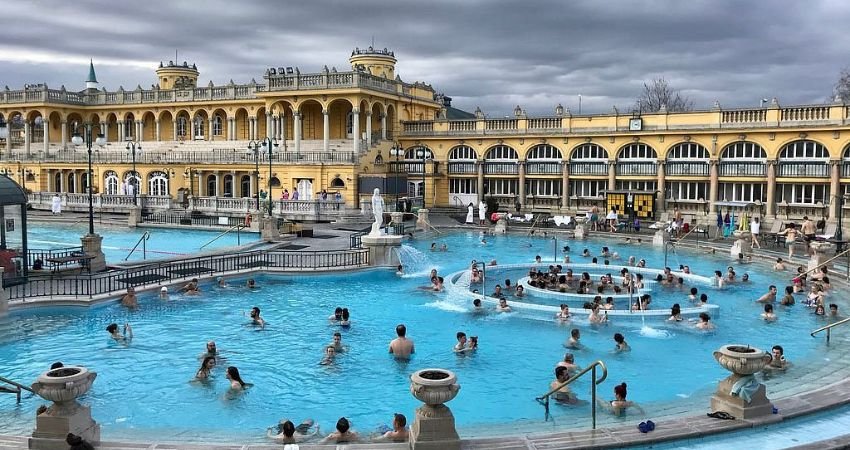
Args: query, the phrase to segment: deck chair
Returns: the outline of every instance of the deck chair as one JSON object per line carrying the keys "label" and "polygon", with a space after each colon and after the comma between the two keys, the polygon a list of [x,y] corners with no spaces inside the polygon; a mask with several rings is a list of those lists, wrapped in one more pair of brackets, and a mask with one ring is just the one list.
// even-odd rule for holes
{"label": "deck chair", "polygon": [[774,220],[770,229],[766,232],[761,234],[763,236],[762,240],[767,243],[769,238],[773,244],[776,245],[780,244],[779,240],[782,236],[778,236],[780,232],[782,232],[784,223],[780,220]]}
{"label": "deck chair", "polygon": [[837,229],[837,225],[834,223],[827,223],[822,234],[815,235],[817,240],[826,240],[831,239],[835,236]]}

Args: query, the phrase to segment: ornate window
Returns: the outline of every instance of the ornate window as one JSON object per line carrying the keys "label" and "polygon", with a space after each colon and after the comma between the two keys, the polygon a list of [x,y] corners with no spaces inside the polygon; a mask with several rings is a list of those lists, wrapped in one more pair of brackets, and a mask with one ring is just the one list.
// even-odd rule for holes
{"label": "ornate window", "polygon": [[332,188],[343,188],[345,187],[345,183],[341,178],[337,177],[336,177],[331,181],[330,186]]}
{"label": "ornate window", "polygon": [[570,193],[572,197],[581,198],[597,198],[601,197],[601,191],[607,189],[607,180],[570,180]]}
{"label": "ornate window", "polygon": [[468,146],[464,145],[460,145],[452,148],[449,153],[448,160],[451,161],[477,161],[477,152],[472,148]]}
{"label": "ornate window", "polygon": [[829,160],[829,153],[826,147],[820,143],[808,140],[800,140],[786,144],[781,150],[779,154],[779,159],[787,161],[792,160],[810,162],[825,162]]}
{"label": "ornate window", "polygon": [[700,144],[687,142],[688,143],[681,143],[676,145],[669,150],[667,158],[668,161],[680,161],[678,160],[690,161],[699,160],[708,161],[710,157],[708,150]]}
{"label": "ornate window", "polygon": [[642,143],[633,143],[625,146],[619,152],[618,160],[643,161],[657,161],[657,152],[651,147]]}
{"label": "ornate window", "polygon": [[69,173],[67,177],[67,190],[65,190],[69,193],[75,193],[76,191],[76,178],[74,173]]}
{"label": "ornate window", "polygon": [[216,196],[218,177],[215,175],[207,175],[207,191],[206,195],[210,197]]}
{"label": "ornate window", "polygon": [[222,125],[223,121],[221,116],[219,115],[215,115],[213,121],[213,126],[212,130],[214,136],[221,136],[223,133],[223,127]]}
{"label": "ornate window", "polygon": [[125,186],[132,185],[137,195],[141,193],[140,187],[141,187],[142,180],[138,173],[139,172],[126,171],[123,177],[124,181],[124,194],[129,195],[130,191]]}
{"label": "ornate window", "polygon": [[545,144],[541,144],[535,146],[530,149],[527,155],[527,160],[539,160],[562,161],[562,156],[561,151],[557,148],[551,145]]}
{"label": "ornate window", "polygon": [[113,171],[107,171],[104,175],[104,193],[107,195],[120,195],[120,182],[117,173]]}
{"label": "ornate window", "polygon": [[181,137],[187,136],[187,130],[188,126],[186,118],[183,116],[179,116],[176,121],[176,127],[177,135]]}
{"label": "ornate window", "polygon": [[486,161],[518,161],[518,155],[515,149],[509,146],[503,145],[497,145],[492,147],[486,152],[485,157]]}
{"label": "ornate window", "polygon": [[404,160],[409,160],[416,161],[416,160],[420,161],[424,158],[420,154],[421,149],[425,151],[425,158],[430,160],[435,158],[432,152],[428,147],[422,146],[414,146],[409,148],[405,152]]}
{"label": "ornate window", "polygon": [[165,196],[169,195],[168,183],[169,183],[168,177],[166,173],[161,171],[154,171],[149,176],[149,195],[154,196]]}
{"label": "ornate window", "polygon": [[594,161],[599,162],[608,161],[609,157],[607,150],[597,144],[587,143],[574,148],[570,159],[575,160]]}
{"label": "ornate window", "polygon": [[198,116],[193,120],[194,128],[194,134],[193,139],[204,139],[204,121],[202,117]]}
{"label": "ornate window", "polygon": [[762,162],[766,161],[767,157],[765,150],[757,144],[749,142],[741,141],[727,145],[722,151],[720,159],[727,160],[761,161]]}

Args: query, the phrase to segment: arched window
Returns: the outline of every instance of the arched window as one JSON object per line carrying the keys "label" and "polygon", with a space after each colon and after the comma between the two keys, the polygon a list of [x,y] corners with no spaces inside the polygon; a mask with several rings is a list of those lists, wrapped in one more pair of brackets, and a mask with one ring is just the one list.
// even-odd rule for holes
{"label": "arched window", "polygon": [[113,171],[107,171],[104,175],[104,193],[107,195],[119,195],[120,191],[119,188],[120,182],[117,173]]}
{"label": "arched window", "polygon": [[424,150],[425,154],[425,159],[429,159],[429,160],[434,158],[432,151],[428,148],[424,146],[414,146],[407,149],[404,156],[405,160],[420,161],[423,159],[422,151]]}
{"label": "arched window", "polygon": [[751,142],[739,141],[726,146],[721,153],[720,160],[723,161],[733,160],[740,161],[757,161],[762,162],[766,161],[767,157],[765,150],[757,144]]}
{"label": "arched window", "polygon": [[68,183],[67,184],[67,192],[70,193],[76,193],[76,180],[75,173],[69,173],[67,179]]}
{"label": "arched window", "polygon": [[149,176],[149,195],[154,196],[165,196],[169,195],[168,182],[168,177],[166,173],[161,171],[154,171]]}
{"label": "arched window", "polygon": [[125,119],[123,126],[124,126],[124,138],[128,140],[133,140],[135,132],[135,118],[133,114],[128,114]]}
{"label": "arched window", "polygon": [[187,131],[188,125],[186,117],[181,116],[177,118],[176,125],[176,129],[178,137],[183,137],[187,136]]}
{"label": "arched window", "polygon": [[669,151],[667,157],[667,161],[685,160],[690,161],[697,160],[708,161],[710,157],[708,150],[700,144],[688,142],[682,143],[673,146]]}
{"label": "arched window", "polygon": [[380,155],[377,155],[374,161],[374,164],[377,165],[383,165],[384,163],[383,157],[379,154]]}
{"label": "arched window", "polygon": [[[129,171],[124,173],[123,180],[124,180],[123,185],[124,195],[131,195],[134,191],[137,195],[141,193],[140,188],[142,184],[142,180],[137,171],[136,173]],[[127,187],[132,184],[132,190]]]}
{"label": "arched window", "polygon": [[633,143],[625,146],[621,149],[618,156],[618,160],[643,161],[657,161],[657,152],[651,147],[642,143]]}
{"label": "arched window", "polygon": [[229,174],[224,175],[223,192],[224,197],[234,197],[234,176]]}
{"label": "arched window", "polygon": [[579,146],[573,149],[570,160],[575,161],[579,160],[593,162],[607,162],[609,158],[608,152],[602,147],[596,144],[588,143]]}
{"label": "arched window", "polygon": [[60,172],[56,172],[54,176],[54,185],[53,187],[55,192],[64,192],[63,189],[63,180],[62,173]]}
{"label": "arched window", "polygon": [[207,191],[206,195],[210,197],[216,196],[218,177],[215,175],[207,175]]}
{"label": "arched window", "polygon": [[485,154],[485,160],[492,161],[518,161],[518,154],[515,149],[509,146],[503,145],[497,145],[487,150]]}
{"label": "arched window", "polygon": [[335,177],[331,182],[330,187],[333,188],[342,188],[346,187],[344,182],[341,178],[337,177]]}
{"label": "arched window", "polygon": [[542,144],[534,146],[530,149],[527,155],[527,160],[539,160],[560,161],[562,157],[561,151],[557,148],[548,144]]}
{"label": "arched window", "polygon": [[222,123],[223,121],[221,116],[220,115],[216,115],[213,120],[213,135],[217,136],[221,136],[223,134],[222,127]]}
{"label": "arched window", "polygon": [[243,175],[240,180],[240,197],[247,198],[251,197],[251,179],[249,175]]}
{"label": "arched window", "polygon": [[85,172],[80,174],[80,178],[81,190],[80,192],[85,193],[87,193],[90,185],[88,178],[88,172]]}
{"label": "arched window", "polygon": [[451,161],[476,161],[478,156],[476,151],[472,148],[468,146],[464,145],[460,145],[452,148],[449,153],[448,160]]}
{"label": "arched window", "polygon": [[808,140],[799,140],[787,144],[783,146],[779,154],[779,160],[788,160],[812,162],[813,160],[817,160],[825,162],[828,161],[830,156],[827,148],[820,143]]}
{"label": "arched window", "polygon": [[204,131],[204,119],[200,116],[196,116],[193,122],[194,126],[194,134],[193,138],[200,140],[204,139],[205,132]]}

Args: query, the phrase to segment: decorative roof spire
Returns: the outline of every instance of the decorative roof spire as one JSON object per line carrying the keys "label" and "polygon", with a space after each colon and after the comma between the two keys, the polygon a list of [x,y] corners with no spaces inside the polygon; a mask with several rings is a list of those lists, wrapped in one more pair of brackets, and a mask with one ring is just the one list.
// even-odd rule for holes
{"label": "decorative roof spire", "polygon": [[97,83],[96,75],[95,70],[93,64],[93,60],[90,60],[90,65],[88,77],[86,81],[86,82],[90,82]]}

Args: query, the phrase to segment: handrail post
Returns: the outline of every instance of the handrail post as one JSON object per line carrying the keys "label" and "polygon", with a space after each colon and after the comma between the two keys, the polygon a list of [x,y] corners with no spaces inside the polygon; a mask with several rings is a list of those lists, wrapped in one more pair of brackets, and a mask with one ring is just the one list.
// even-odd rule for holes
{"label": "handrail post", "polygon": [[831,327],[826,329],[827,333],[826,339],[827,343],[828,344],[830,340],[831,331]]}
{"label": "handrail post", "polygon": [[596,369],[595,363],[592,367],[592,373],[591,396],[592,420],[592,429],[595,430],[596,428],[596,388],[597,384]]}

